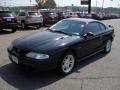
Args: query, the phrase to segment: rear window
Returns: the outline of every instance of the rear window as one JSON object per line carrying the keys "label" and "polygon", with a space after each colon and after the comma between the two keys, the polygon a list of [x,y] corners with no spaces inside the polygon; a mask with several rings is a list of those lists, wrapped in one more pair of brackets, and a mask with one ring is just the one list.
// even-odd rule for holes
{"label": "rear window", "polygon": [[0,12],[0,16],[3,17],[9,17],[13,16],[13,13],[7,12]]}
{"label": "rear window", "polygon": [[28,12],[29,15],[34,16],[39,15],[38,12]]}

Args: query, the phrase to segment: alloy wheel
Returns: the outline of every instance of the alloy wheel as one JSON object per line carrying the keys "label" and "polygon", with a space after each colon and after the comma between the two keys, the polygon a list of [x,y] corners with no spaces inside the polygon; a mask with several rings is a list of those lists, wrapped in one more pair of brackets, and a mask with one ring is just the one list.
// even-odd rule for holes
{"label": "alloy wheel", "polygon": [[66,55],[63,60],[62,63],[62,71],[66,74],[70,73],[74,67],[75,61],[75,59],[73,55]]}

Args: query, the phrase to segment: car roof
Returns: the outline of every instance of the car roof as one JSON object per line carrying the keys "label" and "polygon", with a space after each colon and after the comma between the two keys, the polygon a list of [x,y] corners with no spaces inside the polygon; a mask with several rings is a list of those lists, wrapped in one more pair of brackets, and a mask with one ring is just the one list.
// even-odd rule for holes
{"label": "car roof", "polygon": [[80,18],[69,18],[67,19],[63,19],[65,20],[69,20],[82,22],[88,23],[96,21],[99,22],[99,21],[92,19]]}

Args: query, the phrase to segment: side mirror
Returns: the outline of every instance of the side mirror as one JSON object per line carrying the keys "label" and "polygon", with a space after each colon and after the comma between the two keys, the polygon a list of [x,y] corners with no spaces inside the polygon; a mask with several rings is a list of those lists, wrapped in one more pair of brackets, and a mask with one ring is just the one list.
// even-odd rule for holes
{"label": "side mirror", "polygon": [[83,37],[86,38],[93,36],[95,35],[91,32],[87,32],[89,33],[85,33]]}
{"label": "side mirror", "polygon": [[113,28],[113,26],[112,25],[108,25],[108,27]]}

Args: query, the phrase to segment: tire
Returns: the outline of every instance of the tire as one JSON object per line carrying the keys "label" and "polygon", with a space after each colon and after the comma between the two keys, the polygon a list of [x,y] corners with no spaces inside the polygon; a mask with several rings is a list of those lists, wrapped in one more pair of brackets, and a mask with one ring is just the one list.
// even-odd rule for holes
{"label": "tire", "polygon": [[36,26],[38,30],[40,27],[41,29],[41,24],[40,24]]}
{"label": "tire", "polygon": [[111,51],[112,42],[113,41],[109,39],[106,43],[104,50],[107,54],[108,53]]}
{"label": "tire", "polygon": [[14,28],[12,29],[12,33],[16,32],[18,30]]}
{"label": "tire", "polygon": [[71,52],[67,52],[67,53],[63,55],[60,59],[58,63],[58,68],[59,72],[63,75],[67,75],[71,73],[73,70],[75,66],[75,62],[76,60],[75,55]]}
{"label": "tire", "polygon": [[43,21],[43,27],[47,26],[46,25],[45,21],[44,23]]}
{"label": "tire", "polygon": [[21,22],[21,26],[23,30],[27,27],[26,26],[25,22]]}
{"label": "tire", "polygon": [[2,31],[1,27],[0,29],[0,33]]}

